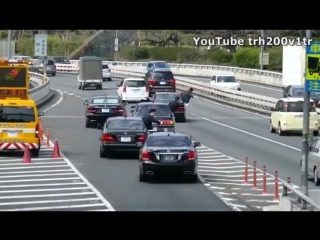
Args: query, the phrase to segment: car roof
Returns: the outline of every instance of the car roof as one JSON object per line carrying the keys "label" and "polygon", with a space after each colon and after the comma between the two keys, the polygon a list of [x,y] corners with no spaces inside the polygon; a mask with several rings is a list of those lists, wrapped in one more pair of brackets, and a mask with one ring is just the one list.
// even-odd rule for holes
{"label": "car roof", "polygon": [[180,132],[154,132],[149,136],[169,136],[167,135],[172,136],[187,136],[189,139],[190,137],[188,134]]}
{"label": "car roof", "polygon": [[217,74],[213,74],[213,76],[234,76],[234,74],[230,73],[221,73]]}
{"label": "car roof", "polygon": [[166,63],[166,61],[150,61],[147,63]]}
{"label": "car roof", "polygon": [[155,102],[140,102],[142,103],[138,103],[137,106],[146,106],[159,105],[163,105],[168,106],[168,104],[167,103]]}
{"label": "car roof", "polygon": [[171,72],[172,74],[172,71],[168,69],[162,69],[164,70],[159,69],[155,69],[150,71],[154,73],[157,72]]}
{"label": "car roof", "polygon": [[[288,98],[282,98],[279,100],[283,100],[285,102],[291,102],[304,101],[304,98],[292,97]],[[310,102],[314,102],[311,98],[310,101]]]}
{"label": "car roof", "polygon": [[142,121],[142,118],[138,117],[133,117],[129,116],[131,117],[117,116],[119,117],[114,117],[108,118],[109,121],[122,120],[135,120]]}
{"label": "car roof", "polygon": [[125,78],[124,81],[133,80],[134,80],[137,81],[135,80],[140,81],[145,81],[145,79],[141,78]]}
{"label": "car roof", "polygon": [[162,95],[167,94],[180,95],[180,93],[167,91],[165,92],[155,92],[155,95]]}

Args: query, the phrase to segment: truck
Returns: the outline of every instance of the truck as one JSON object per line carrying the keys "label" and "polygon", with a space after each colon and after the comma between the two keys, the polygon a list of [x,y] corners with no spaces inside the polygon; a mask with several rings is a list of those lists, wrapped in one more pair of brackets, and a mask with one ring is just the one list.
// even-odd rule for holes
{"label": "truck", "polygon": [[79,73],[77,82],[78,86],[78,89],[83,90],[85,90],[85,88],[94,88],[98,90],[102,90],[103,75],[102,64],[102,59],[99,57],[89,56],[85,56],[87,57],[81,57],[79,60]]}
{"label": "truck", "polygon": [[40,118],[44,114],[38,112],[37,106],[35,101],[29,98],[29,86],[30,76],[28,70],[28,61],[20,61],[0,60],[0,152],[8,151],[12,152],[19,151],[24,151],[28,148],[34,157],[38,157],[41,146],[40,139],[39,125]]}

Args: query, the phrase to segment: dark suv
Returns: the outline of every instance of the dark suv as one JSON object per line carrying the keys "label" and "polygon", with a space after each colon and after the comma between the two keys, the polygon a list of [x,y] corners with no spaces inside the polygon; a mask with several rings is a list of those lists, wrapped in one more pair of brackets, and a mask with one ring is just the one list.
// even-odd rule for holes
{"label": "dark suv", "polygon": [[163,91],[161,92],[168,91],[176,92],[176,82],[172,73],[170,70],[154,70],[152,71],[148,71],[145,76],[145,79],[148,84],[149,88],[149,95],[151,96],[153,93]]}

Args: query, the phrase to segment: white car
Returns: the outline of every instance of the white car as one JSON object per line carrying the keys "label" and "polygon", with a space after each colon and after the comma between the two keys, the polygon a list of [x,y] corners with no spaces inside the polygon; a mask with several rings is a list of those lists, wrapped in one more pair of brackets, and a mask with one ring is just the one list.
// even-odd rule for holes
{"label": "white car", "polygon": [[118,95],[122,100],[123,101],[132,102],[149,101],[149,90],[145,80],[141,78],[127,78],[119,82],[121,83],[117,85],[118,89]]}
{"label": "white car", "polygon": [[111,81],[112,79],[111,69],[109,68],[107,63],[102,63],[103,79],[103,81]]}
{"label": "white car", "polygon": [[229,90],[236,90],[241,91],[240,81],[237,80],[234,75],[220,74],[215,74],[217,75],[213,75],[210,81],[210,84],[214,86],[219,87],[225,88]]}

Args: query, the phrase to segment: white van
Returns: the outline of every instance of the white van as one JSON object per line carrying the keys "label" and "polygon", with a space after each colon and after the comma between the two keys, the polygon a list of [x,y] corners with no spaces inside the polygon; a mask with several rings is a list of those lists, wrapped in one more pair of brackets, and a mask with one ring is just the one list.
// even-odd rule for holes
{"label": "white van", "polygon": [[210,84],[214,86],[219,87],[225,88],[231,90],[236,90],[241,91],[240,81],[237,80],[234,75],[230,74],[216,74],[212,76],[210,80]]}
{"label": "white van", "polygon": [[118,89],[118,95],[122,100],[123,101],[132,102],[149,101],[149,91],[148,86],[146,83],[145,79],[139,78],[127,78],[123,80],[117,85]]}

